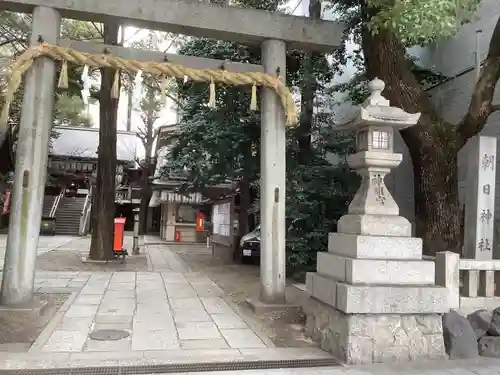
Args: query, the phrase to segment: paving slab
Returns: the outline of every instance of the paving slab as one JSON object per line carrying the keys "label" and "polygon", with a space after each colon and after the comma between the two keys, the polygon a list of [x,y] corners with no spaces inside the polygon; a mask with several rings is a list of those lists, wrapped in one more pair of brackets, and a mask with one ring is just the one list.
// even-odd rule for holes
{"label": "paving slab", "polygon": [[207,349],[224,349],[230,347],[224,339],[206,339],[204,340],[180,340],[180,344],[181,348],[186,350]]}
{"label": "paving slab", "polygon": [[40,351],[45,352],[78,352],[82,351],[85,342],[87,337],[88,332],[82,331],[63,331],[55,330]]}
{"label": "paving slab", "polygon": [[241,349],[246,348],[266,348],[266,346],[263,342],[251,329],[247,328],[248,329],[221,329],[221,332],[224,338],[228,343],[230,347],[235,348]]}
{"label": "paving slab", "polygon": [[216,339],[221,339],[221,334],[215,323],[211,322],[189,322],[187,323],[177,323],[177,328],[180,341],[181,340],[195,340]]}
{"label": "paving slab", "polygon": [[212,314],[211,317],[217,325],[219,329],[247,329],[249,328],[245,321],[241,317],[235,313],[224,313],[220,314]]}

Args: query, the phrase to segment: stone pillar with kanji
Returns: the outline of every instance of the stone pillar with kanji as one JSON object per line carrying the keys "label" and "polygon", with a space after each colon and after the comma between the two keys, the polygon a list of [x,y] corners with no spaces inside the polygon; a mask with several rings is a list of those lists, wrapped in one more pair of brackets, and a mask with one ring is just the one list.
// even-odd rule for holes
{"label": "stone pillar with kanji", "polygon": [[376,362],[395,362],[424,359],[445,358],[441,318],[441,314],[449,311],[450,305],[446,288],[435,285],[435,266],[433,261],[422,260],[422,239],[411,237],[411,223],[399,214],[399,207],[384,184],[384,177],[402,162],[402,154],[394,152],[394,132],[417,124],[420,114],[411,114],[391,105],[381,94],[386,84],[377,78],[369,83],[370,97],[362,104],[358,116],[347,126],[356,132],[356,153],[348,157],[348,163],[362,178],[360,188],[349,206],[348,213],[338,221],[338,232],[329,234],[328,251],[317,253],[317,272],[307,274],[307,290],[311,297],[305,307],[308,334],[341,361],[348,364],[362,364]]}

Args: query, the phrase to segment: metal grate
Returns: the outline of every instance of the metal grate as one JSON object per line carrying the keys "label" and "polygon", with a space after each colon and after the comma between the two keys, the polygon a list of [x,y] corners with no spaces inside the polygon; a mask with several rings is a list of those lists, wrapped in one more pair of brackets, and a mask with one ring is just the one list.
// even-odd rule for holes
{"label": "metal grate", "polygon": [[312,367],[335,366],[339,364],[332,358],[322,358],[320,359],[303,359],[285,360],[253,361],[227,362],[201,363],[187,363],[133,366],[86,367],[77,368],[37,369],[28,369],[0,370],[0,375],[129,375],[152,374],[197,372],[220,371],[237,371],[263,369],[297,368]]}

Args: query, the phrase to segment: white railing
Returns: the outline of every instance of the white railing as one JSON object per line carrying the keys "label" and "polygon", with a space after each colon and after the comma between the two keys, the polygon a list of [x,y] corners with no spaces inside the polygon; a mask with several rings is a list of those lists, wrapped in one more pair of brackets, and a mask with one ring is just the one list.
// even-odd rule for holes
{"label": "white railing", "polygon": [[92,188],[91,186],[88,193],[86,196],[83,208],[80,216],[79,233],[80,236],[84,236],[88,234],[90,222],[91,207],[92,197]]}
{"label": "white railing", "polygon": [[436,284],[447,288],[451,308],[466,310],[473,310],[487,308],[497,308],[500,304],[500,297],[495,296],[495,271],[500,271],[500,260],[489,260],[461,259],[458,253],[446,252],[441,252],[436,255],[435,262],[436,267],[435,272]]}
{"label": "white railing", "polygon": [[49,217],[52,218],[54,218],[56,214],[58,206],[60,202],[63,198],[65,193],[65,188],[63,188],[58,196],[56,197],[49,213]]}

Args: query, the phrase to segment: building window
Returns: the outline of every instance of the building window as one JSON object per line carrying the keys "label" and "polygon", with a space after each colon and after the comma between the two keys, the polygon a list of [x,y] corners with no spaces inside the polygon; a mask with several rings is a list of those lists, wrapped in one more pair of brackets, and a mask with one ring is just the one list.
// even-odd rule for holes
{"label": "building window", "polygon": [[389,149],[389,133],[385,131],[373,131],[372,134],[372,145],[373,149]]}

